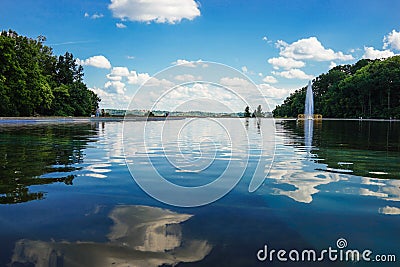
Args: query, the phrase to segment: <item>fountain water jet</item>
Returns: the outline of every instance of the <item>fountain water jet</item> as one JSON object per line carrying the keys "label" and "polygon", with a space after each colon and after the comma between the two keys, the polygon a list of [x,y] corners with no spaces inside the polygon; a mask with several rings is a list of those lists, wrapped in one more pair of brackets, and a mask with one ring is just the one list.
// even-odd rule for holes
{"label": "fountain water jet", "polygon": [[305,109],[304,114],[298,114],[298,120],[322,120],[322,115],[320,114],[314,114],[314,103],[312,87],[311,81],[309,81],[306,93],[305,105]]}
{"label": "fountain water jet", "polygon": [[309,81],[306,93],[305,106],[305,111],[304,113],[305,119],[312,120],[314,117],[314,108],[313,95],[311,81]]}

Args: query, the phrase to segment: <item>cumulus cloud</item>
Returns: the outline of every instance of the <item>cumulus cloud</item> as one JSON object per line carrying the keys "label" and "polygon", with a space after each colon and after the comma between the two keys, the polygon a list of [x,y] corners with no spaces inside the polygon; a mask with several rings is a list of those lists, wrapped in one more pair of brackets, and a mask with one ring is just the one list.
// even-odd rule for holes
{"label": "cumulus cloud", "polygon": [[124,24],[122,23],[116,23],[116,27],[121,29],[126,28],[128,27]]}
{"label": "cumulus cloud", "polygon": [[280,55],[284,57],[298,60],[307,59],[305,60],[324,61],[339,60],[343,61],[352,60],[354,59],[352,55],[347,55],[342,52],[336,52],[331,49],[326,49],[316,37],[308,37],[310,38],[301,39],[291,44],[289,44],[281,40],[277,41],[276,45],[280,50]]}
{"label": "cumulus cloud", "polygon": [[171,88],[176,86],[177,85],[173,82],[164,78],[158,79],[160,78],[150,77],[143,85],[143,86],[148,88],[167,89],[171,89]]}
{"label": "cumulus cloud", "polygon": [[228,87],[239,87],[244,88],[252,86],[252,85],[249,81],[242,78],[236,77],[230,78],[232,77],[224,77],[220,79],[220,84],[225,86]]}
{"label": "cumulus cloud", "polygon": [[178,81],[185,82],[187,82],[198,81],[202,79],[201,76],[197,76],[197,77],[191,74],[181,74],[174,77],[174,79]]}
{"label": "cumulus cloud", "polygon": [[186,67],[196,68],[199,64],[200,65],[204,67],[205,67],[209,66],[200,59],[196,61],[191,61],[183,59],[179,59],[174,62],[172,62],[172,65],[182,65]]}
{"label": "cumulus cloud", "polygon": [[130,84],[135,84],[140,85],[144,83],[150,79],[150,75],[147,73],[138,73],[135,71],[130,71],[129,75],[127,77],[129,85]]}
{"label": "cumulus cloud", "polygon": [[125,93],[126,88],[125,83],[124,83],[120,81],[107,81],[104,86],[109,92],[119,94],[121,95]]}
{"label": "cumulus cloud", "polygon": [[111,64],[109,60],[105,57],[102,55],[97,55],[84,60],[77,59],[77,64],[84,66],[92,66],[98,68],[102,68],[109,69],[111,68]]}
{"label": "cumulus cloud", "polygon": [[276,75],[289,79],[299,79],[308,80],[313,79],[313,76],[305,73],[302,70],[298,69],[291,69],[287,71],[277,72],[271,72],[275,75]]}
{"label": "cumulus cloud", "polygon": [[111,81],[121,81],[123,80],[129,84],[139,84],[139,85],[147,81],[150,77],[151,76],[147,73],[138,73],[134,70],[130,71],[127,67],[113,67],[111,71],[106,77]]}
{"label": "cumulus cloud", "polygon": [[173,24],[181,22],[182,19],[192,20],[201,15],[197,1],[191,0],[148,0],[144,1],[140,0],[112,0],[108,7],[111,11],[114,17],[124,20],[137,21],[151,23],[149,22],[162,23],[168,23]]}
{"label": "cumulus cloud", "polygon": [[247,73],[248,71],[248,70],[247,66],[242,66],[241,70],[242,70],[243,73]]}
{"label": "cumulus cloud", "polygon": [[289,69],[296,68],[301,68],[305,66],[305,64],[303,61],[299,61],[292,58],[280,57],[276,58],[272,58],[268,59],[268,63],[270,63],[273,67],[275,69],[283,68],[287,70]]}
{"label": "cumulus cloud", "polygon": [[362,58],[367,59],[374,59],[387,58],[395,55],[392,51],[388,50],[382,50],[384,51],[378,50],[374,49],[376,48],[370,47],[364,47],[364,54],[362,57]]}
{"label": "cumulus cloud", "polygon": [[392,32],[385,36],[384,37],[383,41],[384,43],[383,48],[385,49],[389,48],[389,47],[393,49],[400,50],[400,32],[395,31],[397,30],[392,30]]}
{"label": "cumulus cloud", "polygon": [[111,72],[110,75],[117,76],[124,76],[124,77],[129,75],[129,71],[127,67],[113,67]]}
{"label": "cumulus cloud", "polygon": [[211,84],[195,83],[182,86],[177,86],[164,95],[157,104],[157,109],[182,110],[198,110],[216,112],[236,112],[242,110],[246,103],[231,91],[225,88]]}
{"label": "cumulus cloud", "polygon": [[263,78],[262,81],[266,83],[277,83],[277,79],[275,77],[271,76],[267,76]]}
{"label": "cumulus cloud", "polygon": [[258,87],[264,97],[268,103],[269,107],[272,111],[278,104],[281,104],[286,97],[292,92],[294,91],[294,89],[284,88],[278,88],[269,84],[263,83],[258,85]]}
{"label": "cumulus cloud", "polygon": [[268,84],[259,84],[258,86],[261,91],[266,98],[279,99],[283,99],[289,95],[291,91],[291,89],[283,89],[277,88]]}
{"label": "cumulus cloud", "polygon": [[331,69],[337,66],[337,64],[335,62],[331,61],[329,67],[329,69]]}
{"label": "cumulus cloud", "polygon": [[107,74],[107,77],[109,80],[118,81],[122,80],[122,77],[127,77],[129,75],[129,71],[128,68],[124,67],[113,67],[111,71],[111,73]]}
{"label": "cumulus cloud", "polygon": [[94,88],[88,88],[98,95],[101,99],[100,105],[105,108],[107,108],[126,109],[132,97],[125,94],[123,95],[121,94],[117,94],[114,92],[109,92],[103,89],[96,87],[92,87]]}

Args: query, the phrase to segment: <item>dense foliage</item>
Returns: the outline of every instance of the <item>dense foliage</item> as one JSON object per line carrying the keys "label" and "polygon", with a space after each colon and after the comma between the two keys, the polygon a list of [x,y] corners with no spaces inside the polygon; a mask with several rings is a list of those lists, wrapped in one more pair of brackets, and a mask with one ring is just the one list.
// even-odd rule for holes
{"label": "dense foliage", "polygon": [[43,44],[45,38],[41,36],[35,40],[24,36],[19,36],[15,31],[1,32],[0,37],[0,116],[22,116],[45,115],[70,116],[87,116],[93,113],[96,109],[100,100],[96,94],[87,88],[83,81],[83,70],[82,66],[78,66],[72,54],[67,52],[62,56],[56,57],[53,53],[51,48]]}
{"label": "dense foliage", "polygon": [[[400,118],[400,56],[395,56],[390,58],[379,60],[371,60],[363,59],[352,65],[343,65],[334,67],[327,73],[321,75],[313,80],[314,106],[314,113],[322,114],[324,117],[339,118],[356,118],[360,117],[367,118]],[[284,100],[284,103],[276,108],[273,112],[274,117],[297,117],[298,114],[304,113],[304,105],[305,101],[306,87],[297,90]]]}

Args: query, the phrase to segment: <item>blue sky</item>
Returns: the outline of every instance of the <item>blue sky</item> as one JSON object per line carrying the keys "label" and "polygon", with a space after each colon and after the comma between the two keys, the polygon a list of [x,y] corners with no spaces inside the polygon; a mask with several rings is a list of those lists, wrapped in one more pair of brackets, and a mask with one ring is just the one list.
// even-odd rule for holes
{"label": "blue sky", "polygon": [[[0,29],[12,29],[23,35],[34,38],[39,35],[47,36],[46,44],[53,47],[55,54],[63,54],[67,51],[72,52],[85,69],[85,83],[102,98],[101,106],[105,108],[125,108],[140,85],[153,75],[177,63],[203,61],[210,61],[225,64],[239,70],[249,77],[260,89],[272,107],[279,103],[294,90],[306,85],[310,79],[328,71],[334,65],[353,63],[362,58],[379,58],[400,54],[400,1],[394,0],[372,1],[333,1],[301,0],[265,1],[191,0],[61,0],[57,1],[41,0],[2,0],[0,12]],[[214,90],[208,87],[201,90]]]}

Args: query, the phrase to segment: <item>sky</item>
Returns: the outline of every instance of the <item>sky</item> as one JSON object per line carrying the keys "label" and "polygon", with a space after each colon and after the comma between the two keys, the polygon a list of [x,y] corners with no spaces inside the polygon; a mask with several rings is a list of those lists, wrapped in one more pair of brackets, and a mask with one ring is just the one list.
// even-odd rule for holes
{"label": "sky", "polygon": [[[84,68],[84,80],[88,87],[101,97],[100,107],[124,109],[129,108],[149,109],[155,107],[154,102],[165,92],[168,97],[159,108],[171,110],[182,108],[197,110],[228,111],[242,111],[244,102],[256,106],[262,96],[269,105],[264,110],[272,109],[294,91],[307,85],[309,81],[337,65],[354,63],[363,58],[383,58],[400,54],[400,0],[340,0],[336,1],[302,0],[197,0],[57,0],[2,0],[0,11],[0,29],[5,30],[11,29],[22,35],[34,38],[42,34],[48,40],[44,43],[51,47],[57,56],[70,51]],[[254,86],[259,90],[258,96],[254,92]],[[204,104],[205,99],[213,100]],[[235,96],[243,102],[235,101]],[[214,75],[216,70],[222,73]],[[174,77],[165,75],[165,71]]]}

